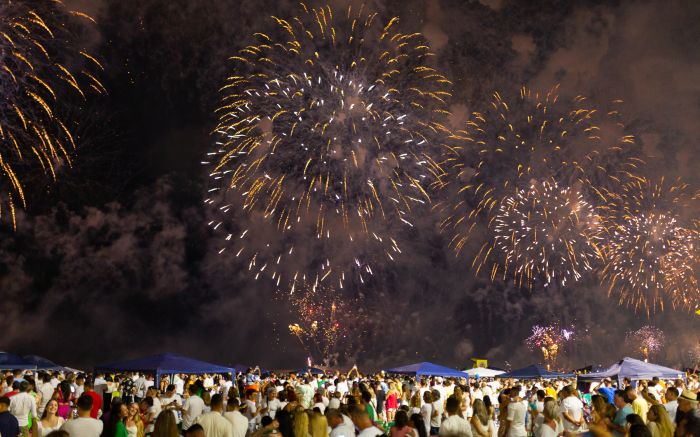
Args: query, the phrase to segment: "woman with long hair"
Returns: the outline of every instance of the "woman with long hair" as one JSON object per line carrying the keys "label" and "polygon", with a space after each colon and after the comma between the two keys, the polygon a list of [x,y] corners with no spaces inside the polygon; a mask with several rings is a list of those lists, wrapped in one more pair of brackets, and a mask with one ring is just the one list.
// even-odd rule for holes
{"label": "woman with long hair", "polygon": [[309,414],[309,430],[311,437],[329,437],[328,430],[328,422],[326,418],[323,414],[317,412],[313,412]]}
{"label": "woman with long hair", "polygon": [[57,414],[58,410],[58,403],[55,399],[51,399],[47,404],[42,415],[41,419],[37,424],[40,432],[38,437],[46,437],[50,433],[59,429],[65,421],[65,419]]}
{"label": "woman with long hair", "polygon": [[155,422],[155,426],[153,432],[149,435],[152,437],[179,437],[179,431],[177,426],[177,422],[174,414],[160,414]]}
{"label": "woman with long hair", "polygon": [[422,405],[420,393],[419,391],[416,391],[411,398],[409,404],[409,415],[418,414],[420,414],[421,405]]}
{"label": "woman with long hair", "polygon": [[427,432],[425,423],[421,414],[412,414],[409,421],[409,425],[413,430],[415,436],[420,437],[429,437]]}
{"label": "woman with long hair", "polygon": [[301,407],[297,407],[293,414],[293,425],[294,437],[311,437],[309,431],[309,419],[308,415],[305,410]]}
{"label": "woman with long hair", "polygon": [[561,413],[556,401],[550,399],[550,400],[545,401],[543,411],[544,420],[542,425],[537,430],[535,436],[538,437],[558,437],[560,428],[559,420]]}
{"label": "woman with long hair", "polygon": [[122,402],[120,398],[115,398],[112,403],[109,416],[102,432],[101,437],[128,437],[128,435],[125,422],[129,414],[127,405]]}
{"label": "woman with long hair", "polygon": [[394,418],[398,405],[399,393],[396,387],[396,385],[393,381],[389,383],[389,389],[386,395],[386,400],[385,404],[387,415],[387,422],[393,422]]}
{"label": "woman with long hair", "polygon": [[57,394],[57,400],[58,406],[57,411],[57,415],[67,420],[69,417],[71,411],[71,407],[74,400],[74,396],[72,392],[70,383],[64,380],[60,382],[56,390]]}
{"label": "woman with long hair", "polygon": [[494,437],[495,433],[493,420],[490,416],[485,404],[483,400],[479,399],[475,399],[473,405],[473,414],[470,420],[470,423],[473,437]]}
{"label": "woman with long hair", "polygon": [[395,414],[394,421],[394,425],[390,428],[389,433],[389,437],[414,437],[417,435],[415,430],[409,425],[409,418],[407,413],[403,410],[398,410]]}
{"label": "woman with long hair", "polygon": [[[128,415],[125,422],[128,437],[144,437],[144,424],[141,417],[138,404],[133,402],[128,405]],[[170,415],[174,417],[171,413]]]}
{"label": "woman with long hair", "polygon": [[674,425],[669,416],[665,408],[660,404],[653,404],[650,408],[647,414],[648,421],[647,425],[651,433],[652,437],[672,437],[674,434]]}

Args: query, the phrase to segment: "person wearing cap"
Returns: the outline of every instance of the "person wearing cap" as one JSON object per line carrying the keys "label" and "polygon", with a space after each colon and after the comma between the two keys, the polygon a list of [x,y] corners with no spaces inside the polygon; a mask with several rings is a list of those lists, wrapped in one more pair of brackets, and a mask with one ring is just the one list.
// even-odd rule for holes
{"label": "person wearing cap", "polygon": [[685,389],[678,398],[678,407],[676,417],[676,436],[686,437],[691,429],[696,429],[700,424],[700,411],[698,408],[698,398],[697,393]]}
{"label": "person wearing cap", "polygon": [[604,378],[601,385],[596,389],[597,393],[605,397],[608,403],[614,404],[614,396],[615,390],[612,386],[612,381],[608,378]]}

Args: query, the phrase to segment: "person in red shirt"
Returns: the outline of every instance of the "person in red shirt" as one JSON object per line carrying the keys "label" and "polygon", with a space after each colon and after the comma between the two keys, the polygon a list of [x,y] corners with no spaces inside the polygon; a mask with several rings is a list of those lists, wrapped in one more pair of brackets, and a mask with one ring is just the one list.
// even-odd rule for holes
{"label": "person in red shirt", "polygon": [[4,394],[4,397],[10,398],[19,393],[19,389],[20,383],[19,381],[14,381],[11,386],[12,387],[11,391],[8,392]]}
{"label": "person in red shirt", "polygon": [[93,399],[92,407],[90,415],[93,418],[97,418],[103,402],[102,397],[94,391],[94,384],[92,380],[86,380],[84,384],[84,394],[89,396]]}

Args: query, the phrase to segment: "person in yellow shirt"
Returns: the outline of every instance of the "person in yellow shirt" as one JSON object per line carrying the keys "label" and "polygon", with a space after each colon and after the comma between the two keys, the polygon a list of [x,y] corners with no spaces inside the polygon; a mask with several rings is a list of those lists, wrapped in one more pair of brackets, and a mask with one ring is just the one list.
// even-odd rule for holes
{"label": "person in yellow shirt", "polygon": [[554,399],[558,398],[557,397],[557,393],[551,382],[547,381],[544,383],[545,387],[545,392],[547,397],[551,397]]}
{"label": "person in yellow shirt", "polygon": [[634,387],[628,386],[625,390],[626,394],[630,400],[633,412],[641,417],[645,424],[647,423],[647,414],[649,409],[649,405],[647,401],[641,396],[640,397]]}

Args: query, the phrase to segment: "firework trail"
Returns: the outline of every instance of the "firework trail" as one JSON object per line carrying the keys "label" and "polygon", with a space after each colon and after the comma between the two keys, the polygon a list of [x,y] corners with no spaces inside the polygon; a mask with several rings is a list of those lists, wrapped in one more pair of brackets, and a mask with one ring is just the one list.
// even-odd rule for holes
{"label": "firework trail", "polygon": [[591,271],[603,257],[599,247],[602,228],[599,218],[590,204],[584,200],[581,194],[569,188],[560,188],[552,179],[540,183],[535,183],[526,190],[522,189],[502,201],[493,223],[493,239],[483,245],[474,262],[477,274],[489,260],[493,259],[490,271],[492,280],[502,270],[503,280],[509,272],[518,285],[531,287],[534,281],[542,281],[544,288],[553,282],[566,286],[568,282],[578,281],[585,272]]}
{"label": "firework trail", "polygon": [[[324,240],[325,272],[314,266],[308,275],[332,279],[342,289],[355,259],[332,259],[339,246],[351,245],[392,258],[401,253],[391,231],[383,234],[374,229],[385,224],[412,226],[413,209],[431,203],[430,190],[442,173],[434,156],[441,151],[441,141],[450,134],[443,124],[451,82],[427,64],[432,55],[424,38],[419,34],[401,34],[397,29],[397,17],[381,23],[378,14],[364,14],[362,8],[336,12],[329,7],[310,8],[302,3],[300,15],[288,20],[274,17],[277,29],[270,34],[256,33],[257,41],[232,58],[237,66],[222,89],[222,105],[217,111],[219,118],[216,146],[203,164],[209,166],[212,184],[206,201],[219,215],[210,225],[224,232],[223,252],[231,246],[236,255],[255,262],[254,275],[269,274],[278,283],[291,280],[302,268],[284,266],[299,244],[310,239]],[[229,213],[241,212],[257,223],[266,221],[268,233],[232,228]]]}
{"label": "firework trail", "polygon": [[444,188],[450,192],[449,201],[440,203],[435,206],[442,216],[440,228],[450,236],[450,245],[458,255],[468,240],[473,229],[480,220],[490,227],[504,200],[518,195],[521,190],[527,190],[534,181],[551,180],[580,192],[586,201],[591,202],[592,194],[606,187],[617,185],[620,175],[635,173],[642,162],[635,157],[634,137],[626,134],[616,107],[621,101],[613,101],[611,110],[602,111],[592,107],[585,97],[579,96],[570,101],[559,100],[558,85],[543,95],[523,87],[515,98],[508,98],[496,92],[485,111],[473,113],[465,128],[456,132],[452,138],[455,143],[442,166],[448,174],[442,179]]}
{"label": "firework trail", "polygon": [[628,331],[626,335],[626,342],[628,346],[640,352],[644,360],[646,361],[664,348],[665,338],[664,332],[654,326],[646,325],[635,331]]}
{"label": "firework trail", "polygon": [[[67,11],[59,1],[46,2],[38,5],[41,9],[33,9],[24,4],[7,0],[0,0],[0,55],[2,59],[0,70],[0,92],[2,99],[0,106],[0,215],[9,214],[16,228],[15,210],[17,206],[25,208],[27,204],[26,187],[28,181],[39,176],[55,182],[61,166],[71,166],[75,142],[66,120],[62,119],[61,113],[68,100],[76,98],[84,100],[89,92],[107,93],[93,71],[102,68],[95,58],[84,51],[71,46],[75,39],[69,30],[72,16],[92,20],[83,13]],[[84,67],[75,67],[77,57],[81,59]]]}
{"label": "firework trail", "polygon": [[684,216],[691,210],[687,184],[679,182],[668,184],[662,179],[657,183],[645,178],[636,177],[623,184],[621,191],[606,193],[608,203],[601,207],[607,232],[603,249],[606,262],[602,272],[602,279],[608,286],[609,293],[617,295],[620,303],[644,310],[649,314],[657,309],[663,310],[666,304],[693,309],[698,301],[697,276],[697,232],[692,230],[692,218]]}
{"label": "firework trail", "polygon": [[572,327],[562,328],[558,322],[546,326],[536,325],[532,326],[532,333],[529,337],[525,339],[525,344],[531,351],[538,350],[542,352],[544,361],[551,368],[555,366],[560,352],[566,342],[572,341],[575,337],[575,329]]}

